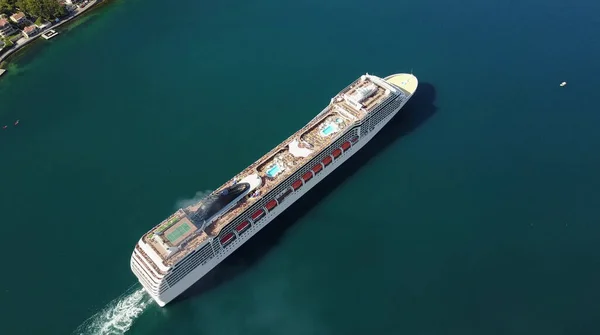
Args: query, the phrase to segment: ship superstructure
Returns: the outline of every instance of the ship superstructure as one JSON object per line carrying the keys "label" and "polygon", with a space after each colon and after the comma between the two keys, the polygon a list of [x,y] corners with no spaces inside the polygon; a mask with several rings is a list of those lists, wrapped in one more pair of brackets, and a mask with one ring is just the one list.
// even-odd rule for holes
{"label": "ship superstructure", "polygon": [[206,197],[193,205],[180,209],[142,236],[135,248],[131,260],[131,268],[143,286],[160,306],[164,306],[202,277],[251,237],[363,146],[398,112],[416,91],[418,84],[417,78],[410,74],[398,74],[383,78],[367,74],[357,79],[332,98],[328,106],[302,128],[233,178]]}

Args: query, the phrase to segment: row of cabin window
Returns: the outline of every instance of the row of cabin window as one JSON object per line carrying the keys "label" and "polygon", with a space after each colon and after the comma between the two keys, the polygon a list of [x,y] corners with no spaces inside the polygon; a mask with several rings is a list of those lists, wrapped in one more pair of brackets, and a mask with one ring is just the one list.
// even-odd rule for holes
{"label": "row of cabin window", "polygon": [[175,270],[170,276],[166,278],[167,283],[171,286],[175,285],[175,284],[194,269],[201,263],[215,256],[209,244],[207,244],[201,248],[180,267]]}

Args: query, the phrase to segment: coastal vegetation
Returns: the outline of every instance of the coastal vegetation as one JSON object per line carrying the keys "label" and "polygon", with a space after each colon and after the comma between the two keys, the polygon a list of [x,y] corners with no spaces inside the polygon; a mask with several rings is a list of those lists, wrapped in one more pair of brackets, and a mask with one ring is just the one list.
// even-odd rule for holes
{"label": "coastal vegetation", "polygon": [[1,39],[4,44],[4,47],[8,48],[13,46],[14,42],[9,38],[3,38],[5,39]]}
{"label": "coastal vegetation", "polygon": [[1,40],[5,43],[5,47],[7,48],[12,46],[20,37],[21,39],[21,34],[17,32],[13,35],[5,38],[0,39]]}
{"label": "coastal vegetation", "polygon": [[[88,13],[90,9],[97,8],[102,5],[109,2],[105,0],[72,0],[68,1],[56,0],[0,0],[0,19],[4,26],[3,31],[0,31],[0,41],[4,44],[0,51],[0,69],[5,69],[7,65],[7,59],[21,50],[46,32],[55,29],[80,17],[81,14]],[[18,18],[14,18],[16,14],[20,14]],[[58,35],[55,31],[52,37]]]}
{"label": "coastal vegetation", "polygon": [[61,6],[58,1],[54,0],[0,0],[0,13],[9,14],[14,12],[19,9],[34,17],[49,20],[67,15],[67,11],[64,6]]}

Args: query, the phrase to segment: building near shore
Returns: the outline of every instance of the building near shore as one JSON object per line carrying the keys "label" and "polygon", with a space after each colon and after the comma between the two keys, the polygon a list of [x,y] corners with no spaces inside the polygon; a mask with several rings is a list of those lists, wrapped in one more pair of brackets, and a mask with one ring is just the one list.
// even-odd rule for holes
{"label": "building near shore", "polygon": [[23,33],[24,37],[29,38],[30,38],[38,33],[39,31],[38,27],[35,25],[31,25],[29,26],[28,26],[23,29]]}
{"label": "building near shore", "polygon": [[0,37],[4,38],[9,36],[13,34],[15,31],[14,27],[5,19],[0,19]]}
{"label": "building near shore", "polygon": [[58,2],[63,2],[68,5],[76,5],[84,1],[85,0],[61,0]]}
{"label": "building near shore", "polygon": [[23,12],[19,12],[10,16],[10,20],[14,22],[14,23],[21,24],[25,23],[27,19],[25,14]]}
{"label": "building near shore", "polygon": [[50,22],[44,22],[40,24],[35,24],[35,25],[40,31],[43,30],[48,27],[52,25]]}

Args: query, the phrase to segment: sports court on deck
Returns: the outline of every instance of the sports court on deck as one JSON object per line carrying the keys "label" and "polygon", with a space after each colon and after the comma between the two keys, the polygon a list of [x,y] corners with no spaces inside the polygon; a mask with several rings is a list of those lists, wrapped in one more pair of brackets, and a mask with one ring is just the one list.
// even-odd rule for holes
{"label": "sports court on deck", "polygon": [[192,234],[196,230],[196,226],[186,217],[183,217],[180,221],[175,224],[165,231],[164,235],[167,239],[172,245],[176,245],[188,236]]}

